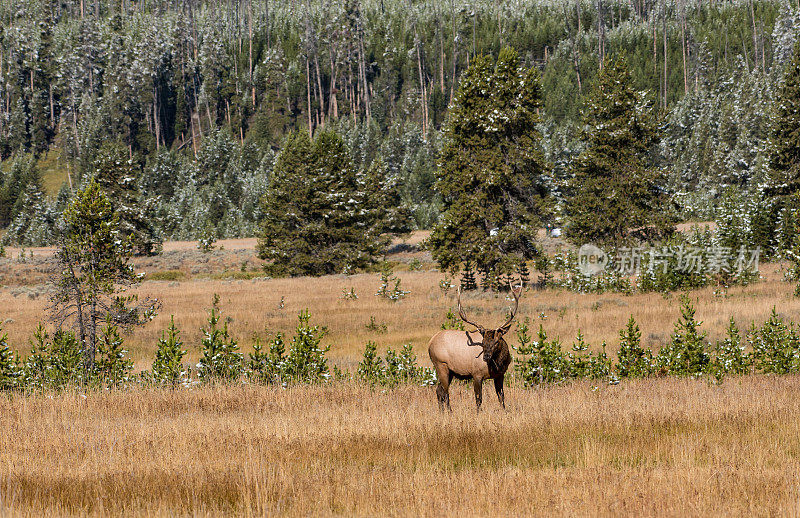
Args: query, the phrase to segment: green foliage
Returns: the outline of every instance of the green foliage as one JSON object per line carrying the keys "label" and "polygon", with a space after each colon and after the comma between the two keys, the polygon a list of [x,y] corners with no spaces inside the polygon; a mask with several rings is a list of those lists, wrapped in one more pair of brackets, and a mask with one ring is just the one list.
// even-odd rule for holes
{"label": "green foliage", "polygon": [[745,346],[742,342],[741,334],[732,316],[727,329],[727,336],[723,339],[716,342],[716,353],[713,361],[712,370],[719,380],[725,375],[729,374],[740,375],[747,374],[750,370],[752,364],[751,359],[745,351]]}
{"label": "green foliage", "polygon": [[0,391],[6,391],[18,388],[20,378],[22,374],[17,355],[11,349],[8,344],[7,337],[7,334],[0,335]]}
{"label": "green foliage", "polygon": [[284,368],[285,352],[284,338],[282,333],[277,333],[274,338],[269,342],[269,351],[264,351],[259,337],[257,337],[253,346],[254,352],[250,353],[246,368],[248,379],[252,382],[262,384],[269,384],[281,382],[282,372]]}
{"label": "green foliage", "polygon": [[238,343],[229,335],[227,319],[220,327],[220,319],[219,296],[214,294],[211,309],[207,320],[208,328],[200,328],[203,335],[201,342],[202,356],[198,364],[198,374],[201,380],[205,382],[219,381],[224,382],[233,382],[239,378],[243,370],[243,357],[239,350]]}
{"label": "green foliage", "polygon": [[461,79],[458,90],[449,109],[449,117],[443,131],[445,140],[440,159],[436,188],[442,197],[444,212],[428,240],[428,247],[442,270],[457,271],[466,257],[481,271],[512,273],[520,262],[536,256],[536,231],[549,214],[546,180],[549,171],[541,149],[541,136],[537,128],[541,98],[538,74],[534,68],[525,68],[516,51],[507,47],[500,51],[496,63],[486,56],[475,57]]}
{"label": "green foliage", "polygon": [[753,329],[749,334],[748,339],[752,348],[752,359],[754,368],[758,371],[767,374],[786,374],[798,371],[800,354],[800,339],[796,330],[793,325],[787,325],[777,313],[774,306],[768,319],[759,329]]}
{"label": "green foliage", "polygon": [[546,333],[541,323],[536,340],[531,337],[529,327],[530,322],[528,318],[517,323],[517,337],[520,344],[516,349],[520,356],[515,359],[515,371],[522,381],[524,386],[530,386],[538,384],[558,382],[568,378],[570,371],[569,357],[562,351],[560,342],[556,340],[548,341]]}
{"label": "green foliage", "polygon": [[620,330],[620,344],[617,358],[616,371],[620,377],[648,377],[652,372],[652,367],[653,361],[651,352],[641,346],[641,333],[638,325],[632,315],[627,324],[625,329]]}
{"label": "green foliage", "polygon": [[364,268],[374,263],[377,254],[385,240],[380,235],[382,228],[362,182],[352,165],[342,137],[330,132],[319,133],[312,143],[306,132],[297,132],[289,136],[284,147],[276,160],[272,182],[264,197],[263,218],[257,249],[260,257],[270,262],[265,267],[269,274],[278,276],[295,275],[318,276],[342,272],[355,268]]}
{"label": "green foliage", "polygon": [[579,244],[590,242],[603,245],[619,245],[629,239],[629,230],[636,227],[646,237],[667,235],[673,230],[674,222],[664,187],[667,181],[659,171],[648,163],[648,153],[659,140],[658,128],[653,103],[637,95],[632,87],[629,69],[625,58],[619,57],[605,62],[592,88],[585,112],[584,123],[587,129],[583,138],[588,142],[587,148],[574,163],[567,209],[569,216],[568,238]]}
{"label": "green foliage", "polygon": [[415,384],[430,385],[436,382],[432,369],[418,366],[416,356],[413,351],[411,344],[405,344],[399,352],[388,349],[384,360],[377,353],[377,345],[371,341],[366,344],[362,360],[358,363],[357,375],[358,379],[371,385],[377,385],[393,387],[402,384]]}
{"label": "green foliage", "polygon": [[108,318],[99,336],[94,376],[99,383],[107,387],[118,387],[129,381],[133,367],[133,362],[125,357],[126,352],[123,347],[123,340],[119,333],[119,328]]}
{"label": "green foliage", "polygon": [[162,336],[159,340],[158,346],[152,366],[152,380],[157,384],[170,386],[174,388],[188,377],[188,373],[182,362],[187,351],[183,349],[183,343],[179,336],[180,332],[177,328],[174,321],[174,316],[171,316],[170,324],[166,332],[162,332]]}
{"label": "green foliage", "polygon": [[31,350],[29,356],[24,360],[22,382],[26,389],[50,389],[57,390],[66,388],[70,386],[81,386],[87,383],[91,378],[91,371],[87,371],[86,367],[83,361],[83,352],[78,341],[73,333],[59,330],[53,336],[51,340],[49,335],[40,323],[31,339]]}
{"label": "green foliage", "polygon": [[377,346],[374,342],[370,341],[366,344],[362,359],[359,363],[357,369],[357,375],[358,379],[371,385],[378,385],[384,383],[385,367],[381,358],[377,353]]}
{"label": "green foliage", "polygon": [[410,292],[402,290],[400,286],[401,280],[392,273],[391,267],[387,266],[386,265],[380,275],[381,284],[378,289],[376,295],[387,299],[391,301],[396,302],[402,299]]}
{"label": "green foliage", "polygon": [[207,224],[204,229],[199,238],[197,248],[204,253],[208,253],[214,250],[216,241],[215,231],[212,226]]}
{"label": "green foliage", "polygon": [[283,366],[282,380],[287,383],[318,383],[326,381],[330,378],[326,355],[331,346],[321,347],[320,345],[327,332],[327,328],[310,324],[311,314],[305,309],[298,316],[298,323]]}
{"label": "green foliage", "polygon": [[460,285],[461,290],[466,291],[476,290],[477,286],[475,272],[473,262],[469,260],[465,260],[463,267],[462,274]]}
{"label": "green foliage", "polygon": [[464,323],[458,315],[454,313],[452,308],[448,308],[448,311],[446,315],[446,320],[441,325],[441,329],[445,330],[449,329],[454,330],[464,330]]}
{"label": "green foliage", "polygon": [[153,225],[144,213],[144,201],[138,189],[140,170],[129,154],[128,148],[120,143],[109,142],[102,145],[95,158],[91,167],[93,181],[108,198],[119,219],[119,232],[124,238],[128,239],[136,253],[140,255],[152,255],[159,250],[161,242]]}
{"label": "green foliage", "polygon": [[374,332],[380,334],[385,334],[388,330],[386,322],[377,322],[374,316],[370,316],[370,320],[366,325],[365,323],[365,328],[369,331]]}
{"label": "green foliage", "polygon": [[771,178],[771,186],[774,193],[778,195],[785,195],[800,192],[800,38],[795,42],[794,55],[783,72],[783,77],[775,97],[774,116],[770,142],[771,154],[770,158]]}
{"label": "green foliage", "polygon": [[705,332],[699,330],[702,323],[695,319],[696,310],[688,296],[684,295],[681,298],[681,318],[675,325],[675,329],[672,335],[671,343],[660,350],[656,363],[661,372],[682,376],[696,376],[708,371],[710,367],[710,358],[706,350]]}

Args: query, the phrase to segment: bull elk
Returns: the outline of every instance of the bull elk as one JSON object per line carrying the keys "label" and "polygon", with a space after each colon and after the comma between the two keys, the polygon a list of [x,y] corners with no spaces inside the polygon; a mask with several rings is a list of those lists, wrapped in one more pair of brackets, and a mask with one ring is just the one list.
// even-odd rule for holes
{"label": "bull elk", "polygon": [[466,323],[477,328],[473,331],[443,330],[434,335],[429,343],[429,354],[439,382],[436,392],[440,410],[444,410],[445,404],[450,411],[449,387],[453,378],[462,379],[472,379],[478,412],[482,402],[482,384],[485,379],[494,379],[495,388],[501,406],[505,409],[503,386],[504,376],[511,362],[510,352],[504,336],[509,330],[518,308],[521,287],[515,290],[512,286],[511,291],[515,300],[515,305],[507,322],[497,329],[489,329],[468,320],[460,302],[460,287],[458,294],[458,310],[460,318]]}

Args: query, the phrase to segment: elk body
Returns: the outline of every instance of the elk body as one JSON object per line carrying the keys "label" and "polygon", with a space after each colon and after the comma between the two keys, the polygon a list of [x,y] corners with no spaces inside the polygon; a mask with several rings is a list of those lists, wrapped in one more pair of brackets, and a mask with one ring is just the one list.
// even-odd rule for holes
{"label": "elk body", "polygon": [[493,379],[499,402],[505,409],[503,386],[505,374],[511,362],[511,356],[504,336],[509,330],[518,308],[520,290],[511,289],[515,300],[515,306],[507,322],[497,329],[487,329],[468,320],[460,303],[460,288],[458,298],[459,316],[464,322],[475,327],[476,331],[443,330],[434,335],[429,343],[429,354],[439,382],[436,392],[440,410],[444,410],[445,404],[450,411],[449,388],[452,379],[472,379],[477,408],[479,412],[482,401],[482,384],[487,379]]}

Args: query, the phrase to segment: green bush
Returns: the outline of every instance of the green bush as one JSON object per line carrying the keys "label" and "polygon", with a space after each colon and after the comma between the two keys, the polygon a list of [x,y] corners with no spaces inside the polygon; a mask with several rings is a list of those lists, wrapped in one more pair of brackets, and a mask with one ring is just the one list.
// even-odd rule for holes
{"label": "green bush", "polygon": [[188,372],[184,367],[182,363],[184,357],[187,351],[183,349],[183,343],[179,337],[180,332],[175,325],[174,316],[171,316],[171,322],[166,332],[162,332],[162,336],[159,340],[158,347],[154,361],[152,365],[152,379],[156,384],[163,385],[168,385],[174,388],[181,382],[188,379]]}
{"label": "green bush", "polygon": [[101,332],[98,342],[97,356],[94,375],[97,381],[102,385],[108,387],[118,387],[130,380],[134,363],[125,357],[126,352],[123,347],[123,340],[119,333],[119,328],[108,318]]}
{"label": "green bush", "polygon": [[283,382],[292,383],[317,383],[326,381],[331,377],[328,369],[326,355],[331,346],[320,347],[321,341],[327,333],[327,328],[310,324],[311,316],[307,309],[300,312],[296,329],[281,371],[281,378]]}
{"label": "green bush", "polygon": [[742,343],[741,335],[732,316],[727,329],[727,336],[716,343],[716,353],[713,362],[712,368],[715,375],[719,380],[727,374],[743,375],[748,373],[751,367],[751,358],[745,351],[745,347]]}
{"label": "green bush", "polygon": [[798,371],[798,357],[800,357],[800,341],[794,326],[785,324],[773,306],[769,319],[760,328],[751,330],[748,337],[752,350],[752,356],[754,367],[757,371],[768,374],[786,374]]}
{"label": "green bush", "polygon": [[695,309],[688,297],[684,294],[681,299],[681,318],[675,325],[675,329],[672,335],[671,343],[660,351],[656,362],[660,371],[669,374],[683,376],[698,375],[708,371],[710,367],[710,358],[706,351],[705,332],[699,331],[702,324],[695,319]]}
{"label": "green bush", "polygon": [[384,360],[377,353],[377,345],[371,341],[366,344],[364,354],[357,368],[357,378],[362,381],[371,385],[394,386],[402,384],[411,384],[432,385],[437,381],[432,369],[419,366],[411,344],[405,344],[399,352],[388,349]]}
{"label": "green bush", "polygon": [[567,378],[570,371],[570,364],[567,357],[562,350],[559,340],[548,341],[546,333],[541,323],[536,340],[532,339],[529,328],[530,321],[527,317],[525,320],[517,323],[517,337],[520,345],[516,349],[521,356],[516,359],[515,369],[524,386],[531,386],[536,384],[558,382]]}
{"label": "green bush", "polygon": [[264,351],[259,337],[256,337],[254,347],[253,345],[254,352],[250,353],[246,368],[248,378],[252,383],[267,384],[277,383],[280,382],[285,360],[284,354],[285,350],[284,337],[282,333],[277,333],[274,339],[270,341],[269,347],[269,351]]}
{"label": "green bush", "polygon": [[83,360],[82,348],[72,332],[59,330],[53,335],[52,340],[43,326],[39,324],[31,341],[31,353],[25,360],[23,368],[22,385],[28,389],[62,389],[72,385],[83,386],[91,376]]}
{"label": "green bush", "polygon": [[20,380],[22,374],[19,359],[15,353],[11,349],[8,344],[6,333],[0,336],[0,391],[6,391],[18,388]]}
{"label": "green bush", "polygon": [[641,378],[649,376],[652,372],[652,368],[653,360],[651,351],[641,346],[641,333],[639,328],[632,315],[627,324],[625,329],[620,330],[620,345],[617,357],[616,371],[620,377],[636,377]]}
{"label": "green bush", "polygon": [[227,320],[220,326],[219,296],[214,294],[208,322],[208,328],[201,328],[203,335],[201,348],[202,356],[198,364],[198,375],[203,382],[217,381],[229,382],[237,380],[241,376],[243,369],[243,356],[239,351],[238,343],[229,334]]}

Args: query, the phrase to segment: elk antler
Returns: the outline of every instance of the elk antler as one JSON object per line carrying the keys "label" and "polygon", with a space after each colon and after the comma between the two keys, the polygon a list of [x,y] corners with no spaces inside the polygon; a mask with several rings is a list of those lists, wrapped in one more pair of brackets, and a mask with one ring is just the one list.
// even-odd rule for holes
{"label": "elk antler", "polygon": [[484,330],[483,326],[477,324],[468,320],[464,311],[461,305],[460,300],[461,289],[459,285],[458,292],[458,308],[459,316],[464,322],[473,326],[480,330]]}
{"label": "elk antler", "polygon": [[512,286],[509,280],[509,287],[511,292],[515,299],[515,306],[507,322],[500,327],[499,329],[506,331],[510,328],[511,323],[515,317],[519,304],[519,297],[522,287],[516,289]]}

